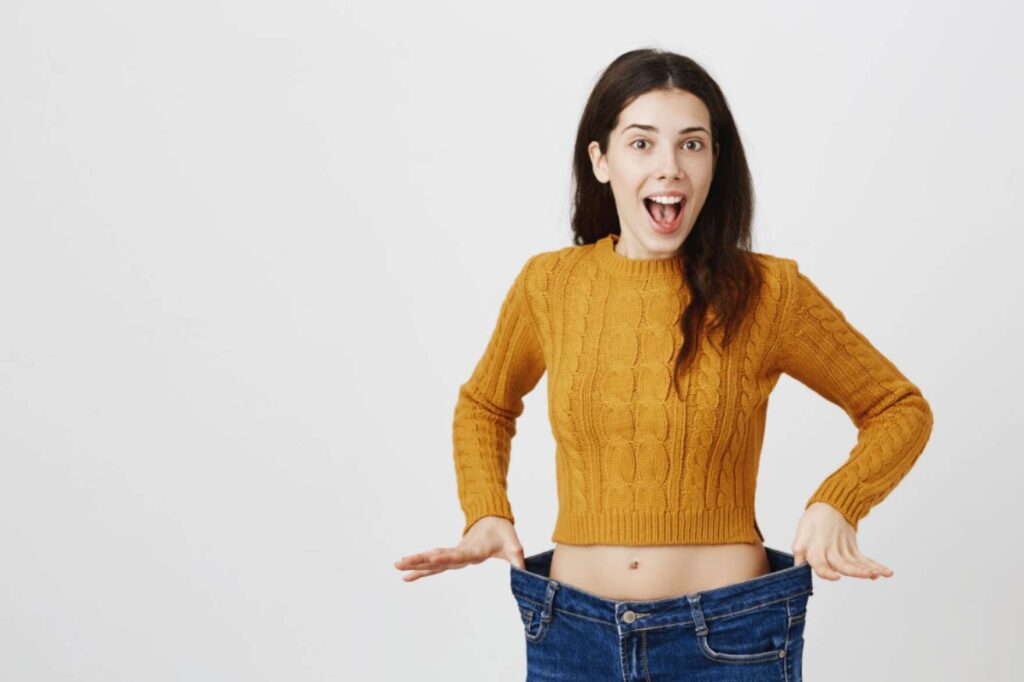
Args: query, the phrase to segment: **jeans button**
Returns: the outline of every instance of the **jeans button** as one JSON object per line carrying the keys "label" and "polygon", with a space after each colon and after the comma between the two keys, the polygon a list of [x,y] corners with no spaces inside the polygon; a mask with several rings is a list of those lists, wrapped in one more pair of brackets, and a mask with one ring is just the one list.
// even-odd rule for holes
{"label": "jeans button", "polygon": [[635,621],[636,617],[635,612],[628,610],[623,613],[622,617],[623,621],[627,623],[631,623]]}

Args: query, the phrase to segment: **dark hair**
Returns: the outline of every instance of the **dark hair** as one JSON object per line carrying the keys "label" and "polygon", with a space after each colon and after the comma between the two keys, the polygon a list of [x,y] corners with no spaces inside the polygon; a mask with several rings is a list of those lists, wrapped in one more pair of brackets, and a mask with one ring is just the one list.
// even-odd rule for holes
{"label": "dark hair", "polygon": [[[682,89],[702,99],[710,114],[712,144],[719,143],[718,157],[709,193],[691,232],[687,236],[678,253],[684,256],[686,285],[691,297],[679,320],[684,341],[675,361],[674,382],[678,394],[678,370],[693,358],[705,330],[723,329],[722,347],[729,344],[760,291],[763,277],[751,252],[751,227],[753,215],[753,186],[741,140],[723,92],[707,72],[691,58],[652,48],[629,51],[618,57],[605,69],[589,96],[578,127],[573,160],[573,201],[571,221],[575,245],[591,244],[611,233],[622,233],[610,185],[596,180],[587,148],[592,141],[598,141],[602,154],[607,153],[610,132],[616,127],[621,111],[639,96],[653,90]],[[718,313],[712,325],[706,325],[708,311]]]}

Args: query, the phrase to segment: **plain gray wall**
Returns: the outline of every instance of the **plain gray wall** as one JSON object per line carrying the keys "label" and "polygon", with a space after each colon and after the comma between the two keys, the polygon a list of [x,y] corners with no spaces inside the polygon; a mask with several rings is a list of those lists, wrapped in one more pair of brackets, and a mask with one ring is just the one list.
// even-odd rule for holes
{"label": "plain gray wall", "polygon": [[[511,680],[523,678],[526,644],[500,559],[406,584],[391,563],[401,555],[458,543],[461,526],[451,449],[451,422],[457,391],[484,349],[506,289],[527,256],[569,244],[569,162],[578,115],[600,71],[623,51],[650,45],[689,54],[719,79],[738,122],[756,181],[756,249],[796,259],[860,330],[921,387],[935,411],[934,433],[914,471],[860,526],[860,549],[895,570],[893,579],[817,581],[805,635],[807,680],[1006,680],[1024,675],[1012,649],[1021,621],[1021,366],[1022,92],[1021,9],[1009,2],[729,3],[519,3],[490,8],[479,3],[217,2],[64,2],[0,2],[0,300],[3,322],[0,338],[0,678],[7,680]],[[789,551],[804,501],[852,448],[857,433],[844,413],[785,376],[773,393],[758,490],[758,516],[769,545]],[[556,511],[553,455],[544,379],[529,397],[513,447],[510,494],[527,554],[548,549]]]}

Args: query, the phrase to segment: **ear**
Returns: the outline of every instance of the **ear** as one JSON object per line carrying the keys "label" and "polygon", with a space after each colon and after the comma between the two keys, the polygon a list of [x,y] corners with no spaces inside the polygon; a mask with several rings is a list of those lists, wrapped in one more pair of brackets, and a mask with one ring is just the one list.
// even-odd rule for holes
{"label": "ear", "polygon": [[601,154],[599,142],[593,140],[588,146],[588,152],[592,165],[593,172],[598,181],[606,184],[609,180],[605,156]]}

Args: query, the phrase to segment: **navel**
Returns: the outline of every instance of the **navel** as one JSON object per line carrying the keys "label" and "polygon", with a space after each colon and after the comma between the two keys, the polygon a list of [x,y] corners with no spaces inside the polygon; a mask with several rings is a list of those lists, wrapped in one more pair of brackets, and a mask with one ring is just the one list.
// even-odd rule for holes
{"label": "navel", "polygon": [[634,559],[630,564],[630,568],[634,569],[638,568],[639,564],[639,560]]}

